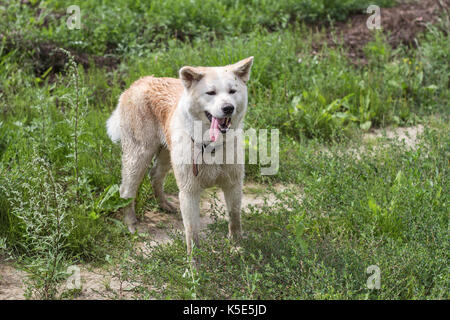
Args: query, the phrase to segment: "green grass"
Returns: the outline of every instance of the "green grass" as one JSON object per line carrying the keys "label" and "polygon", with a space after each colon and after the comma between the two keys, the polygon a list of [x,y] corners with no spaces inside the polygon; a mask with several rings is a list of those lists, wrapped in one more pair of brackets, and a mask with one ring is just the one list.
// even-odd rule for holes
{"label": "green grass", "polygon": [[[138,279],[142,285],[135,292],[139,298],[157,297],[162,298],[391,299],[448,298],[448,189],[449,129],[448,124],[449,78],[447,26],[445,18],[419,37],[417,49],[402,47],[392,50],[380,32],[365,48],[368,64],[359,68],[347,60],[345,47],[330,48],[325,45],[315,54],[311,42],[326,41],[323,32],[313,33],[303,22],[322,23],[330,19],[344,19],[353,12],[360,12],[367,3],[356,1],[207,1],[199,11],[195,1],[154,1],[152,6],[124,1],[85,1],[81,6],[83,17],[83,31],[69,31],[65,26],[65,3],[58,1],[32,2],[29,6],[13,1],[0,7],[0,161],[0,255],[14,260],[30,273],[29,295],[44,298],[57,298],[56,287],[66,276],[67,265],[86,262],[105,267],[115,262],[130,279]],[[274,192],[280,200],[276,205],[246,210],[243,219],[247,237],[243,242],[241,254],[233,253],[233,246],[225,239],[226,223],[221,219],[210,225],[203,246],[196,251],[205,263],[198,271],[189,269],[182,235],[174,234],[174,243],[158,246],[148,255],[128,249],[138,238],[129,235],[115,212],[126,203],[118,197],[117,186],[120,182],[120,148],[106,137],[105,122],[116,105],[119,94],[142,75],[175,76],[183,65],[221,65],[231,63],[251,55],[256,56],[249,87],[249,109],[245,127],[280,129],[280,171],[276,176],[262,177],[258,165],[247,165],[247,181],[297,185],[302,191],[301,202],[296,191]],[[121,61],[116,68],[106,69],[92,63],[86,71],[69,57],[67,65],[49,67],[49,60],[36,59],[37,48],[47,43],[94,56],[113,57]],[[427,128],[417,150],[410,150],[391,141],[367,143],[360,140],[361,134],[375,127],[419,124]],[[158,207],[147,177],[140,190],[137,202],[138,215]],[[365,286],[366,268],[373,263],[382,269],[382,290],[370,291]],[[178,192],[171,174],[166,182],[168,193]],[[350,151],[363,144],[366,150],[357,156]],[[58,49],[49,55],[71,55]],[[384,5],[392,5],[393,1],[377,1]],[[163,288],[149,292],[148,286]]]}
{"label": "green grass", "polygon": [[[339,144],[319,154],[316,148],[306,145],[297,154],[297,160],[302,172],[303,193],[301,197],[293,191],[273,192],[278,199],[275,204],[261,208],[251,207],[243,215],[243,227],[247,237],[241,242],[241,253],[234,253],[233,246],[227,239],[227,222],[221,219],[209,226],[197,254],[202,264],[198,271],[190,269],[186,261],[183,234],[175,234],[173,243],[162,245],[147,253],[133,252],[133,263],[126,263],[123,267],[129,281],[143,283],[133,290],[137,298],[154,297],[165,299],[442,299],[448,299],[448,222],[449,189],[445,182],[449,179],[448,161],[450,140],[448,123],[438,121],[427,128],[414,151],[397,142],[387,143],[382,141],[358,156]],[[366,270],[372,264],[381,269],[381,290],[371,290],[366,287],[367,275]],[[218,212],[220,218],[225,212]]]}
{"label": "green grass", "polygon": [[59,45],[85,52],[101,55],[107,53],[111,54],[144,56],[158,47],[164,47],[174,39],[189,40],[222,38],[228,36],[240,36],[253,30],[256,25],[272,31],[286,29],[290,24],[298,22],[314,22],[334,19],[343,20],[352,12],[362,12],[371,4],[389,6],[395,4],[394,0],[363,1],[359,0],[332,1],[328,0],[283,0],[279,1],[265,0],[224,0],[220,1],[160,0],[131,2],[126,0],[113,1],[109,0],[98,1],[94,0],[83,1],[79,4],[81,13],[83,32],[69,30],[66,26],[67,14],[66,16],[67,3],[59,0],[29,2],[32,4],[22,4],[18,1],[13,1],[2,10],[1,29],[7,30],[5,36],[13,43],[19,40],[23,44],[24,39],[29,41],[28,45],[32,48],[32,43],[41,42],[53,42]]}

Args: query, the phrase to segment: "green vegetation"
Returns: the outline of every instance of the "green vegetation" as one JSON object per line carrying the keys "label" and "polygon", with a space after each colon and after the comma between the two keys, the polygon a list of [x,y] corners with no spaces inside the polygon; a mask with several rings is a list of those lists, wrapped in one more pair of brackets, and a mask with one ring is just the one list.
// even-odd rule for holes
{"label": "green vegetation", "polygon": [[18,40],[23,44],[28,40],[30,47],[33,43],[50,42],[85,52],[102,55],[106,53],[125,55],[141,56],[159,47],[165,47],[172,40],[214,39],[251,33],[257,25],[272,31],[286,29],[292,22],[314,22],[319,20],[336,19],[343,20],[352,12],[361,12],[371,4],[386,6],[394,4],[394,0],[347,0],[343,1],[323,0],[282,0],[278,1],[266,0],[224,0],[220,1],[210,0],[197,1],[173,0],[135,1],[122,0],[84,1],[79,5],[82,17],[83,31],[71,31],[66,26],[66,16],[67,3],[59,0],[35,1],[25,5],[18,1],[14,1],[3,9],[3,18],[0,24],[6,32],[6,37],[12,36],[12,41]]}
{"label": "green vegetation", "polygon": [[[251,207],[243,214],[243,225],[247,236],[241,244],[241,253],[235,253],[236,249],[227,239],[227,224],[223,219],[209,226],[202,246],[197,253],[204,266],[197,272],[187,267],[183,234],[175,234],[173,243],[160,246],[146,254],[134,253],[137,263],[127,263],[122,267],[128,279],[144,284],[136,288],[137,297],[220,299],[405,299],[448,299],[448,187],[444,183],[448,179],[449,125],[439,122],[426,131],[416,151],[408,151],[403,144],[393,143],[386,145],[380,143],[358,156],[356,151],[338,145],[318,154],[315,147],[306,147],[296,153],[304,194],[300,199],[294,191],[274,192],[278,200],[273,204],[261,208]],[[367,275],[366,268],[376,264],[381,270],[381,289],[372,291],[366,288]],[[446,134],[441,131],[437,126],[445,126]],[[152,283],[154,289],[148,290],[147,283]],[[220,210],[218,216],[225,215]]]}
{"label": "green vegetation", "polygon": [[[0,5],[0,256],[13,259],[30,274],[28,289],[29,297],[57,298],[57,284],[67,277],[66,267],[75,263],[89,263],[105,267],[115,265],[126,279],[140,281],[134,293],[140,298],[378,299],[449,299],[448,252],[449,107],[448,16],[419,35],[417,48],[391,48],[380,31],[365,47],[367,65],[357,67],[349,60],[344,47],[328,47],[324,31],[314,32],[304,23],[325,23],[331,20],[342,20],[368,6],[366,1],[289,0],[275,1],[205,1],[200,5],[195,1],[152,1],[150,5],[137,1],[85,1],[81,6],[82,30],[67,30],[65,1],[13,1]],[[117,185],[120,181],[120,148],[106,137],[105,122],[116,105],[119,94],[142,75],[175,76],[182,65],[221,65],[231,63],[251,55],[256,56],[249,88],[249,109],[246,127],[280,129],[280,172],[274,177],[260,177],[258,165],[247,165],[247,179],[255,182],[295,184],[303,190],[301,199],[291,190],[280,192],[267,190],[281,200],[272,205],[248,208],[243,215],[243,227],[247,235],[238,254],[226,237],[226,222],[221,218],[209,226],[203,246],[196,252],[205,264],[198,270],[189,269],[182,235],[174,233],[172,242],[143,253],[130,248],[141,237],[128,234],[116,211],[127,203],[119,198]],[[373,128],[415,125],[420,123],[427,127],[414,150],[386,138],[369,144],[360,136]],[[147,177],[141,188],[137,205],[139,215],[157,206]],[[366,289],[366,267],[377,264],[382,270],[382,290]],[[166,185],[169,192],[177,191],[173,176],[169,176]],[[103,58],[118,62],[112,67],[104,67]],[[385,5],[394,5],[393,1],[369,1]],[[84,67],[74,62],[81,57],[87,62]]]}

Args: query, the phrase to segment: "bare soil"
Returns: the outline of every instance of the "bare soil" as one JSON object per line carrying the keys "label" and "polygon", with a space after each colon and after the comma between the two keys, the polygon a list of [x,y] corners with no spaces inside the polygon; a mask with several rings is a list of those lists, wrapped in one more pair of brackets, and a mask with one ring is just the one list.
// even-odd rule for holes
{"label": "bare soil", "polygon": [[23,283],[23,279],[25,279],[25,273],[21,271],[16,269],[9,263],[0,261],[0,300],[9,300],[24,299],[24,295],[25,291]]}
{"label": "bare soil", "polygon": [[417,147],[417,143],[419,135],[423,133],[424,129],[424,125],[416,125],[418,126],[408,127],[389,128],[381,129],[377,129],[372,132],[365,134],[363,137],[364,140],[367,141],[380,138],[385,135],[387,139],[392,139],[397,140],[401,142],[404,142],[407,148],[414,149]]}
{"label": "bare soil", "polygon": [[[35,47],[34,54],[34,59],[35,73],[38,75],[42,75],[48,68],[52,67],[50,74],[51,76],[60,73],[64,73],[65,66],[69,59],[67,55],[63,51],[59,50],[59,46],[50,42],[45,43],[40,43]],[[116,69],[120,62],[120,58],[113,56],[102,56],[92,55],[85,53],[81,53],[74,50],[68,50],[74,58],[76,63],[82,65],[84,69],[88,69],[93,64],[99,67],[105,68],[108,71]],[[52,76],[50,80],[55,79]]]}
{"label": "bare soil", "polygon": [[[417,1],[405,1],[397,6],[389,8],[381,8],[380,12],[381,20],[381,26],[383,33],[387,35],[387,40],[390,45],[395,48],[402,44],[408,45],[414,47],[416,46],[415,40],[418,34],[425,30],[427,23],[435,23],[441,14],[445,11],[448,13],[450,6],[450,0],[419,0]],[[373,39],[375,32],[369,29],[366,24],[370,14],[364,13],[351,16],[347,21],[334,24],[333,29],[329,29],[326,41],[329,46],[343,45],[348,51],[349,58],[355,63],[363,65],[367,63],[366,57],[363,49],[367,43]],[[323,43],[315,43],[313,47],[317,50],[322,47]],[[332,30],[334,30],[337,37],[333,36]]]}

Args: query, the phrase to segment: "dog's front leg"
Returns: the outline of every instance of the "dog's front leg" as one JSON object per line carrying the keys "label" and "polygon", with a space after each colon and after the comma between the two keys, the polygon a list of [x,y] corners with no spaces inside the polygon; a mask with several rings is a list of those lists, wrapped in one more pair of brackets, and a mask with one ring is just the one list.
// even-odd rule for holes
{"label": "dog's front leg", "polygon": [[199,204],[200,200],[200,191],[186,191],[180,190],[179,197],[180,205],[185,231],[187,250],[188,255],[192,254],[192,249],[193,245],[198,246],[199,242],[198,233],[199,233],[200,215],[200,208]]}
{"label": "dog's front leg", "polygon": [[241,209],[242,187],[242,183],[237,183],[233,185],[229,185],[222,188],[223,190],[228,212],[229,216],[229,237],[234,240],[238,240],[242,237],[241,220],[240,213]]}

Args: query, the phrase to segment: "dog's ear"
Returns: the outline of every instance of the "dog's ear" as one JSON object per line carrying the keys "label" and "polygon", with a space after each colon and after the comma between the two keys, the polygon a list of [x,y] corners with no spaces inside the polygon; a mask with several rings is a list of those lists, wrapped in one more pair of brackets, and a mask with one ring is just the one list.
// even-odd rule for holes
{"label": "dog's ear", "polygon": [[248,81],[250,77],[250,73],[253,62],[254,57],[252,56],[238,62],[233,65],[232,66],[233,71],[237,76],[241,78],[244,83]]}
{"label": "dog's ear", "polygon": [[199,81],[205,75],[198,68],[187,66],[180,68],[179,74],[180,78],[182,81],[185,87],[189,89],[192,85],[194,81]]}

